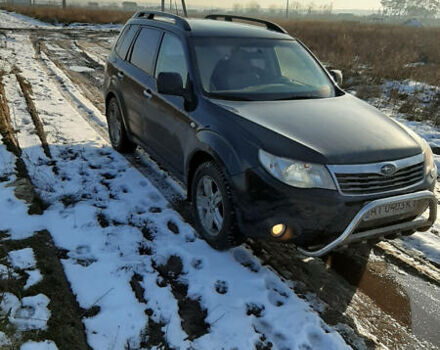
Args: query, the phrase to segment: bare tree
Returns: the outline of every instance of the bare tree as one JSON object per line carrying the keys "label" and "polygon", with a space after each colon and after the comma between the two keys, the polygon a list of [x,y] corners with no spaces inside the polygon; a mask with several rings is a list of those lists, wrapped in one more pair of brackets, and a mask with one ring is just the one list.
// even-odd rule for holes
{"label": "bare tree", "polygon": [[259,12],[261,8],[260,4],[256,1],[254,0],[252,0],[247,3],[245,8],[247,12],[252,13],[257,13]]}
{"label": "bare tree", "polygon": [[384,10],[385,15],[396,16],[414,16],[433,17],[440,13],[440,0],[380,0]]}

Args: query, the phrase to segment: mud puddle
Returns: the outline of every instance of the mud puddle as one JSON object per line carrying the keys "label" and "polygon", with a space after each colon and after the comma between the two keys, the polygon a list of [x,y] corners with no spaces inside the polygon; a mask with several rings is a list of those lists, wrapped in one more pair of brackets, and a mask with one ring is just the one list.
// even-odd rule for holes
{"label": "mud puddle", "polygon": [[404,271],[398,267],[390,264],[383,260],[375,260],[361,261],[342,253],[333,253],[327,259],[326,263],[328,267],[342,277],[353,286],[357,288],[373,300],[377,306],[422,341],[428,342],[435,346],[440,348],[440,288],[419,277]]}

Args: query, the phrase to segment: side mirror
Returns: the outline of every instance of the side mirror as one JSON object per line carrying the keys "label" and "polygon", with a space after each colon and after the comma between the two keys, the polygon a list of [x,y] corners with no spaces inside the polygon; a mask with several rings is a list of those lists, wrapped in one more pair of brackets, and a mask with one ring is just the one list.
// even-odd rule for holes
{"label": "side mirror", "polygon": [[183,82],[182,78],[180,74],[175,72],[161,72],[158,76],[157,81],[158,93],[168,95],[173,95],[185,97],[187,93],[183,87]]}
{"label": "side mirror", "polygon": [[337,84],[338,86],[342,86],[343,80],[343,75],[341,71],[339,70],[331,70],[330,73],[332,76],[334,80]]}

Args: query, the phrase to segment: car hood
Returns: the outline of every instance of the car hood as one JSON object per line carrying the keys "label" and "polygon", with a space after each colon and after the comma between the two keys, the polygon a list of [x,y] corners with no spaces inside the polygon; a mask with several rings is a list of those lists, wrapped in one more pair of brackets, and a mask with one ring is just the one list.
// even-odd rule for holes
{"label": "car hood", "polygon": [[[321,155],[327,164],[356,164],[378,162],[399,159],[416,155],[422,152],[419,142],[413,137],[399,124],[370,105],[351,95],[347,94],[339,97],[307,100],[275,101],[254,101],[248,102],[219,100],[211,101],[238,116],[279,134]],[[262,148],[268,143],[267,151],[271,152],[270,145],[277,140],[260,140]],[[300,159],[303,158],[292,153],[289,157]]]}

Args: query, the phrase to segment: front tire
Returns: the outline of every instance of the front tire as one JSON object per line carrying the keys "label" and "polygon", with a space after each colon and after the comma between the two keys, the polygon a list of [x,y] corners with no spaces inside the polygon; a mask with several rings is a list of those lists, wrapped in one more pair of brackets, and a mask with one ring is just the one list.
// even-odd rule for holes
{"label": "front tire", "polygon": [[106,116],[107,118],[109,135],[111,143],[114,149],[122,153],[132,153],[136,148],[136,144],[132,143],[128,138],[126,130],[122,119],[122,115],[116,98],[113,97],[109,102],[106,111]]}
{"label": "front tire", "polygon": [[197,170],[193,178],[191,190],[192,190],[192,208],[197,230],[206,241],[214,248],[218,250],[227,250],[242,243],[243,238],[238,229],[231,187],[228,182],[224,172],[218,165],[213,162],[205,162]]}

